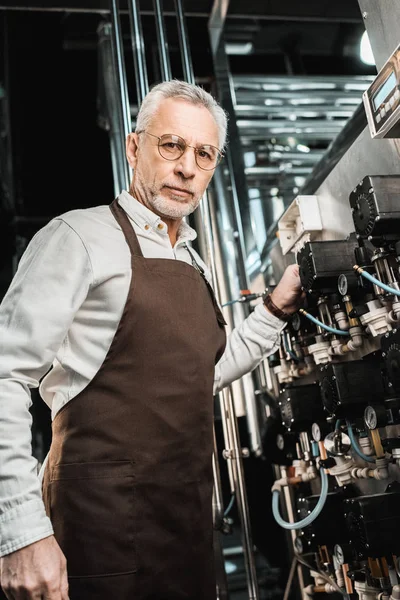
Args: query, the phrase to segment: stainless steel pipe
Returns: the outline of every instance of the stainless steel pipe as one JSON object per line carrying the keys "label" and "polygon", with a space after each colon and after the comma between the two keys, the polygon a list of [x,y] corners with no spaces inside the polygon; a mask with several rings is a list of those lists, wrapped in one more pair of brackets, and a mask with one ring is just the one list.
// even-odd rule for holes
{"label": "stainless steel pipe", "polygon": [[108,22],[100,26],[98,30],[98,35],[99,57],[103,75],[99,82],[103,86],[100,93],[103,95],[106,114],[107,126],[109,132],[110,150],[111,156],[114,187],[114,196],[118,195],[123,188],[129,189],[130,177],[130,173],[129,166],[126,160],[124,142],[126,133],[122,113],[122,108],[123,104],[120,97],[122,84],[120,86],[117,82],[117,53],[116,48],[118,44],[116,40],[112,41],[115,36],[113,32],[113,28]]}
{"label": "stainless steel pipe", "polygon": [[145,50],[138,0],[128,0],[128,4],[131,28],[131,41],[136,78],[137,98],[138,105],[139,107],[149,90],[145,54]]}
{"label": "stainless steel pipe", "polygon": [[170,81],[172,78],[171,68],[169,56],[169,51],[166,33],[165,22],[164,18],[162,0],[154,0],[154,8],[156,20],[156,27],[159,53],[160,59],[161,77],[163,81]]}

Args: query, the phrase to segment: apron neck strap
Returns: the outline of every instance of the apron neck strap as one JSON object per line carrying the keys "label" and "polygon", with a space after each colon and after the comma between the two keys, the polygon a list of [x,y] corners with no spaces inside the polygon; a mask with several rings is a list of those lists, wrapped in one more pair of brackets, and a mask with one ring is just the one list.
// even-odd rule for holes
{"label": "apron neck strap", "polygon": [[129,247],[132,255],[137,256],[143,257],[142,251],[136,234],[133,227],[130,222],[128,217],[125,211],[118,202],[118,197],[110,204],[110,209],[114,217],[121,227]]}

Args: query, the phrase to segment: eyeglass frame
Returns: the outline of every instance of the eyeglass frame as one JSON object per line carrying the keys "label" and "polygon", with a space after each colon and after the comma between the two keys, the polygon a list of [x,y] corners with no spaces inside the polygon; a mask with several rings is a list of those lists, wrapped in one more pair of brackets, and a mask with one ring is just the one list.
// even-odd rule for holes
{"label": "eyeglass frame", "polygon": [[[189,145],[184,138],[176,134],[166,133],[161,136],[157,136],[154,134],[152,134],[145,130],[142,130],[135,133],[139,134],[144,133],[159,140],[157,145],[160,156],[165,160],[172,162],[180,159],[186,151],[187,148],[193,148],[194,150],[196,165],[202,170],[207,171],[211,171],[215,170],[220,163],[222,159],[225,155],[219,148],[210,144],[204,144],[199,148]],[[185,147],[181,155],[177,158],[169,159],[162,155],[160,149],[160,145],[161,139],[166,136],[174,136],[184,141]],[[219,157],[218,161],[214,167],[207,169],[199,165],[197,161],[198,150],[203,146],[208,146],[214,148],[217,152]]]}

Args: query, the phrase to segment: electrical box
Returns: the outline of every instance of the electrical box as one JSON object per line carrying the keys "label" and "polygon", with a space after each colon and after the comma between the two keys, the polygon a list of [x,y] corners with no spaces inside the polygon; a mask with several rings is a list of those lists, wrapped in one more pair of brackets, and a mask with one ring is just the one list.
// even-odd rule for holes
{"label": "electrical box", "polygon": [[317,233],[322,232],[322,224],[317,196],[307,195],[302,196],[298,196],[289,206],[284,214],[278,222],[279,240],[284,255],[290,251],[294,251],[294,245],[301,241],[304,236],[307,235],[307,240],[315,239]]}
{"label": "electrical box", "polygon": [[363,100],[372,139],[373,138],[400,138],[400,44],[380,71],[372,84],[363,94]]}

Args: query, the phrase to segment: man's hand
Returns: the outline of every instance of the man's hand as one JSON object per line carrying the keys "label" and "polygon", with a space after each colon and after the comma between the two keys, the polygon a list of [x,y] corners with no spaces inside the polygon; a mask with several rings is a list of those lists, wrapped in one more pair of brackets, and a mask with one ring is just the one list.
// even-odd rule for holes
{"label": "man's hand", "polygon": [[50,536],[1,558],[0,563],[1,584],[8,600],[69,600],[66,559],[54,537]]}
{"label": "man's hand", "polygon": [[295,312],[300,308],[305,297],[305,292],[302,291],[299,273],[299,266],[296,264],[292,264],[287,267],[280,281],[271,294],[271,298],[276,307],[277,307],[286,313],[291,314]]}

